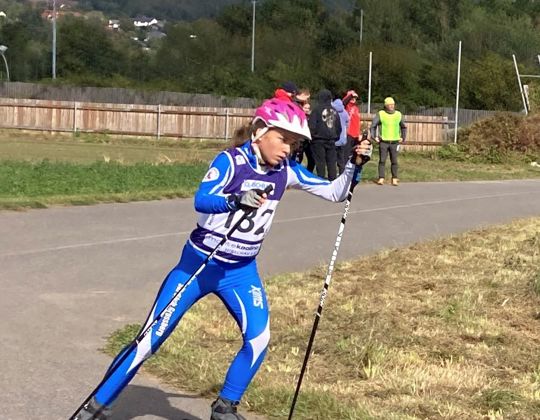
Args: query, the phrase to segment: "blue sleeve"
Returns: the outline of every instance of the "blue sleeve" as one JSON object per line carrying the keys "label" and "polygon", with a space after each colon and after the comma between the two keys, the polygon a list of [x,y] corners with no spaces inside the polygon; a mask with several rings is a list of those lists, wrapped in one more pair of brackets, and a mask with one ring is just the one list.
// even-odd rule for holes
{"label": "blue sleeve", "polygon": [[228,153],[222,152],[212,162],[195,195],[195,207],[196,211],[207,214],[224,213],[228,212],[232,209],[229,204],[227,197],[222,191],[232,178],[234,169],[233,168]]}

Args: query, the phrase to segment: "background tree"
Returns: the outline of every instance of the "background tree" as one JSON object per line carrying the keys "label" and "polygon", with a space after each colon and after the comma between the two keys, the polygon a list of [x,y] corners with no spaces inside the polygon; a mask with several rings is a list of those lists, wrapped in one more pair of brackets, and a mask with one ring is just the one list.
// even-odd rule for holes
{"label": "background tree", "polygon": [[38,80],[47,76],[47,69],[50,62],[50,48],[48,42],[49,37],[48,26],[42,19],[38,11],[30,8],[22,9],[19,12],[16,18],[11,18],[9,14],[7,20],[0,28],[0,44],[8,46],[6,57],[9,63],[11,81]]}
{"label": "background tree", "polygon": [[[79,0],[86,18],[62,17],[59,21],[58,52],[59,82],[106,86],[125,86],[261,98],[269,96],[282,81],[291,80],[315,92],[324,86],[339,94],[353,87],[366,100],[369,50],[374,52],[372,102],[377,102],[392,94],[406,108],[448,106],[454,105],[458,41],[463,40],[462,107],[518,111],[521,106],[511,56],[516,53],[522,72],[538,73],[537,55],[540,51],[540,2],[529,0],[371,0],[258,0],[257,19],[255,73],[250,73],[252,5],[250,0],[192,0],[180,2],[176,0]],[[0,0],[0,7],[9,10],[8,18],[0,21],[0,42],[10,47],[7,53],[13,80],[28,81],[50,78],[51,23],[41,18],[37,3],[26,0]],[[141,14],[166,19],[165,38],[146,42],[150,29],[135,29],[131,18]],[[119,33],[106,30],[106,18],[120,18],[122,23]],[[359,22],[361,9],[364,14],[363,39],[360,45]]]}
{"label": "background tree", "polygon": [[116,47],[109,35],[99,20],[87,20],[68,16],[59,21],[58,50],[58,72],[61,77],[68,77],[76,75],[87,74],[101,75],[107,77],[120,73],[126,66],[126,56],[124,51]]}

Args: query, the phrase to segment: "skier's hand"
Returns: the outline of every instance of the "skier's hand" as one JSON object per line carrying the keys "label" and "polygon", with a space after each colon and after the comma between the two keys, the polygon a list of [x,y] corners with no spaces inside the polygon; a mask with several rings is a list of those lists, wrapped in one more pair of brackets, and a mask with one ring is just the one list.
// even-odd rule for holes
{"label": "skier's hand", "polygon": [[353,154],[351,160],[356,165],[362,164],[368,162],[371,158],[373,147],[371,141],[367,139],[363,139],[353,147]]}
{"label": "skier's hand", "polygon": [[263,191],[259,189],[253,189],[243,193],[240,198],[240,209],[246,210],[257,209],[263,205],[267,198],[267,194]]}
{"label": "skier's hand", "polygon": [[373,139],[377,142],[375,143],[380,143],[380,139],[381,141],[380,137],[377,136]]}
{"label": "skier's hand", "polygon": [[367,139],[362,139],[361,141],[354,146],[354,153],[357,155],[371,156],[373,148],[371,141]]}
{"label": "skier's hand", "polygon": [[267,198],[267,193],[262,190],[258,189],[252,189],[238,195],[234,194],[231,194],[228,199],[231,210],[236,210],[241,209],[246,211],[251,210],[255,210],[263,205]]}

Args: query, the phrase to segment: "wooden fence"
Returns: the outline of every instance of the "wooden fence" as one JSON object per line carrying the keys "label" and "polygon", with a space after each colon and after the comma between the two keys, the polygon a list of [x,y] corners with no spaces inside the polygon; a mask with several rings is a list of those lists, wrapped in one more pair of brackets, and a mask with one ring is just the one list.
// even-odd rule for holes
{"label": "wooden fence", "polygon": [[[434,147],[438,147],[450,141],[450,128],[453,127],[454,122],[447,119],[447,117],[433,116],[404,115],[403,118],[407,126],[407,141],[403,146],[404,150],[430,150]],[[362,113],[361,118],[365,126],[369,127],[375,115],[371,114]]]}
{"label": "wooden fence", "polygon": [[[0,128],[63,132],[87,132],[142,136],[209,139],[229,139],[233,136],[235,129],[250,122],[253,114],[253,109],[238,108],[196,107],[151,105],[107,104],[21,99],[0,98]],[[407,149],[427,149],[444,144],[447,140],[448,126],[453,123],[445,117],[411,116],[404,116],[408,129]],[[362,120],[368,124],[373,119],[373,114],[362,114]]]}

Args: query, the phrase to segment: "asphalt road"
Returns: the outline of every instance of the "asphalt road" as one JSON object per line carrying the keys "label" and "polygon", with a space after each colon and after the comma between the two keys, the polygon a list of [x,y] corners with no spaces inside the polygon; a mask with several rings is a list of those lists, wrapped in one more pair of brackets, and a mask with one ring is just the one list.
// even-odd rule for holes
{"label": "asphalt road", "polygon": [[[66,419],[102,376],[111,359],[100,352],[108,334],[127,323],[142,322],[164,276],[177,261],[181,248],[196,220],[191,199],[35,210],[26,212],[0,212],[0,331],[3,341],[0,351],[0,419]],[[399,187],[364,185],[357,187],[340,253],[340,260],[368,254],[383,248],[398,246],[523,217],[540,215],[540,180],[519,181],[403,184]],[[263,275],[304,269],[329,260],[344,205],[325,202],[301,192],[290,191],[280,206],[273,227],[259,258],[259,266]],[[113,419],[208,419],[209,402],[166,387],[147,375],[137,376],[119,399]]]}

